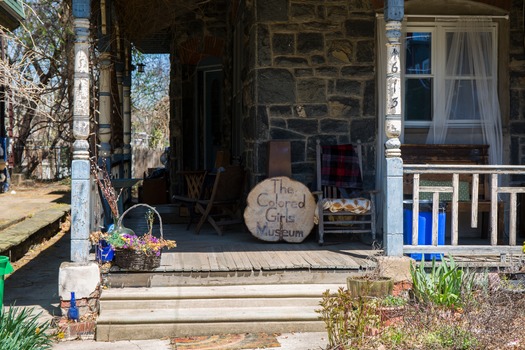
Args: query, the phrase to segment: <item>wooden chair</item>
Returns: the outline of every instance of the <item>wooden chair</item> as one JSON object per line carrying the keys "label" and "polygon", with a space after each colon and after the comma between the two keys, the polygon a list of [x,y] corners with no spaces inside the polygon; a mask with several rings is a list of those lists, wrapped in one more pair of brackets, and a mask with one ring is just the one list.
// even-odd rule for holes
{"label": "wooden chair", "polygon": [[238,215],[238,211],[244,191],[245,177],[246,177],[244,168],[240,166],[229,166],[219,168],[216,174],[211,191],[211,196],[207,199],[200,199],[196,201],[195,206],[196,211],[202,216],[196,227],[195,232],[197,235],[205,222],[209,222],[220,236],[223,234],[222,227],[228,225],[238,224],[243,222],[242,217]]}
{"label": "wooden chair", "polygon": [[325,234],[331,233],[354,234],[360,234],[360,239],[364,240],[369,234],[373,242],[376,238],[376,217],[374,196],[377,191],[362,191],[362,147],[359,142],[356,147],[352,145],[338,145],[322,146],[317,139],[316,154],[317,189],[314,193],[318,199],[315,219],[318,223],[318,244],[323,245]]}
{"label": "wooden chair", "polygon": [[183,171],[179,172],[184,178],[186,186],[186,195],[173,195],[172,200],[187,208],[188,213],[189,217],[189,222],[186,228],[188,231],[194,221],[195,216],[195,207],[197,200],[202,199],[204,186],[204,181],[205,181],[207,172],[203,170],[197,170],[195,171]]}

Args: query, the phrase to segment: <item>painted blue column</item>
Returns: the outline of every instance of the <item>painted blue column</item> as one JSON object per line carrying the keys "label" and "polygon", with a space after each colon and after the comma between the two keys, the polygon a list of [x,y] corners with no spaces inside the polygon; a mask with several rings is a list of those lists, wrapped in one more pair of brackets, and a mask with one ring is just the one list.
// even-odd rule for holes
{"label": "painted blue column", "polygon": [[384,11],[385,15],[387,44],[386,80],[385,131],[387,138],[385,145],[386,174],[384,188],[383,214],[384,218],[384,239],[385,255],[390,256],[403,256],[403,162],[401,157],[400,142],[399,138],[402,128],[402,118],[401,111],[402,101],[401,62],[400,58],[401,50],[400,42],[402,21],[404,14],[404,0],[385,0]]}
{"label": "painted blue column", "polygon": [[71,201],[71,262],[88,262],[90,245],[89,239],[90,225],[90,192],[90,175],[89,146],[87,139],[90,132],[89,112],[90,100],[89,51],[89,32],[90,0],[73,0],[72,6],[74,19],[75,41],[74,101],[73,122],[73,135],[75,139],[73,146]]}

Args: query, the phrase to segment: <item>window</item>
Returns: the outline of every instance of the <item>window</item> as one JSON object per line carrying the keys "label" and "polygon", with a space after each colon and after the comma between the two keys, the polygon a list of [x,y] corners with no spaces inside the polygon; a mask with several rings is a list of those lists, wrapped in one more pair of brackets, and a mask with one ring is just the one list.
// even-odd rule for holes
{"label": "window", "polygon": [[430,22],[406,23],[404,41],[404,67],[402,78],[404,82],[404,95],[402,112],[404,119],[403,143],[461,143],[478,144],[485,143],[491,145],[491,151],[496,152],[491,158],[496,164],[500,162],[501,143],[501,124],[497,90],[497,24],[488,19],[470,18],[462,18]]}
{"label": "window", "polygon": [[433,116],[433,103],[434,81],[433,70],[431,66],[432,60],[432,41],[433,33],[422,28],[421,31],[413,31],[407,32],[405,40],[405,68],[404,72],[405,76],[405,107],[404,109],[405,125],[420,126],[428,126]]}
{"label": "window", "polygon": [[[495,75],[497,59],[496,26],[491,23],[475,29],[463,27],[457,22],[447,23],[436,22],[429,26],[408,24],[404,42],[405,46],[405,100],[404,116],[406,127],[429,127],[435,116],[442,116],[447,113],[452,125],[459,127],[480,124],[480,114],[476,80],[483,78],[491,91],[496,91],[496,80]],[[476,50],[482,52],[484,59],[480,64],[484,65],[482,74],[476,70],[475,57],[471,57]],[[453,37],[455,33],[465,34],[468,30],[476,43],[471,43],[469,39]],[[446,111],[446,99],[450,94],[451,104],[450,111]],[[480,46],[472,49],[468,45]]]}

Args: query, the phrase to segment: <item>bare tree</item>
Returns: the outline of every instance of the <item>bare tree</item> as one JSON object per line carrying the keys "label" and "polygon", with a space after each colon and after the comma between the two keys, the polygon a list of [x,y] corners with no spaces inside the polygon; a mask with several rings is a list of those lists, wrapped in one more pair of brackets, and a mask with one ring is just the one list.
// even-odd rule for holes
{"label": "bare tree", "polygon": [[169,130],[169,98],[168,94],[169,84],[169,57],[166,55],[146,55],[136,52],[134,54],[134,61],[145,64],[145,68],[143,74],[135,71],[133,75],[132,96],[132,128],[134,133],[146,133],[149,137],[148,147],[152,148],[162,148],[168,146]]}
{"label": "bare tree", "polygon": [[[42,159],[46,159],[56,147],[69,145],[72,141],[72,73],[74,38],[70,1],[47,0],[26,1],[26,18],[18,29],[13,32],[2,29],[6,46],[6,59],[0,62],[0,85],[6,87],[6,101],[9,106],[10,126],[13,136],[13,149],[15,168],[19,168],[22,164],[26,165],[28,175],[31,175]],[[29,147],[39,149],[38,158],[33,155],[37,153],[25,152]]]}

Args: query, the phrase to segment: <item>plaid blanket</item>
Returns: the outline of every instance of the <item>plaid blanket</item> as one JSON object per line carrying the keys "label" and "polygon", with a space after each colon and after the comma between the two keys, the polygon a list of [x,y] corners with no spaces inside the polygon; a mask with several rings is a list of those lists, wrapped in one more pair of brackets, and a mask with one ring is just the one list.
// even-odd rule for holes
{"label": "plaid blanket", "polygon": [[351,144],[345,144],[343,145],[330,145],[322,146],[321,165],[321,185],[326,186],[335,186],[344,189],[362,189],[362,181],[359,164],[359,159]]}

